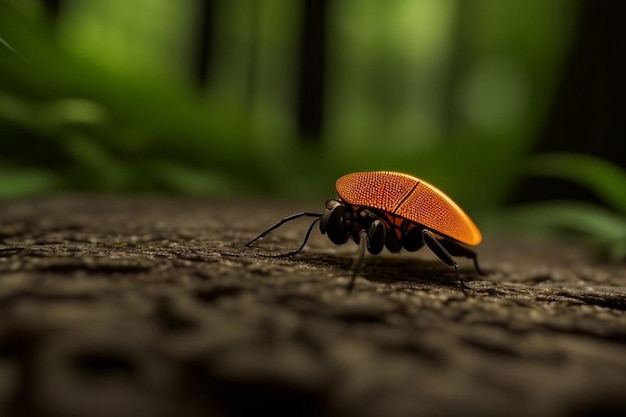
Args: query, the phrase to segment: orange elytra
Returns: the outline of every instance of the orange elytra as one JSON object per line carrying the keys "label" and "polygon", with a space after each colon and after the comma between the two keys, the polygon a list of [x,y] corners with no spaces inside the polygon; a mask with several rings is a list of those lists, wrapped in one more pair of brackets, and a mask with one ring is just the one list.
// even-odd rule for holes
{"label": "orange elytra", "polygon": [[475,246],[483,240],[480,231],[468,215],[449,197],[436,187],[423,180],[406,174],[387,171],[349,173],[336,181],[336,189],[340,199],[328,199],[324,213],[301,212],[286,217],[249,242],[247,246],[289,221],[305,216],[316,218],[310,226],[300,247],[288,255],[298,253],[305,245],[315,224],[320,221],[320,231],[336,244],[343,244],[350,238],[359,245],[359,251],[352,266],[353,275],[347,289],[352,288],[357,273],[362,263],[365,249],[374,254],[380,253],[385,246],[391,253],[403,249],[414,251],[426,245],[447,265],[454,267],[461,287],[464,292],[467,287],[463,280],[454,256],[463,256],[473,260],[476,271],[482,275],[475,252],[463,245]]}
{"label": "orange elytra", "polygon": [[391,172],[379,171],[377,172],[364,172],[349,174],[338,179],[336,183],[337,192],[342,200],[354,206],[361,206],[381,210],[390,218],[394,216],[414,222],[424,226],[436,233],[470,246],[478,245],[482,239],[481,233],[467,214],[449,197],[436,187],[422,180],[406,174]]}

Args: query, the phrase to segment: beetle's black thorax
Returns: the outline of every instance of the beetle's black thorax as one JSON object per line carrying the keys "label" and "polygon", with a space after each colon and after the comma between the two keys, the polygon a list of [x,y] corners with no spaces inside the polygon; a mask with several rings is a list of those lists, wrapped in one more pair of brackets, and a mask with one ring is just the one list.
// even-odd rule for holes
{"label": "beetle's black thorax", "polygon": [[385,247],[392,252],[398,252],[403,248],[410,251],[414,251],[420,248],[424,243],[422,235],[423,226],[391,213],[368,207],[352,205],[341,200],[328,200],[320,226],[321,233],[328,233],[329,238],[336,244],[343,244],[351,237],[358,245],[363,231],[368,238],[368,250],[372,253],[378,253]]}

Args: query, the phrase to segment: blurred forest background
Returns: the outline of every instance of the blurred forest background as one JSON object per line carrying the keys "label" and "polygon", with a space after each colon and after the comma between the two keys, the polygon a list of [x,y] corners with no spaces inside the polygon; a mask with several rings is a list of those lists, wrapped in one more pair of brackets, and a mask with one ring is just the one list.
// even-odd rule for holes
{"label": "blurred forest background", "polygon": [[625,119],[622,115],[624,64],[621,22],[624,9],[621,0],[531,0],[508,2],[493,0],[181,0],[0,0],[0,198],[8,198],[66,193],[150,193],[244,198],[263,196],[323,200],[334,196],[334,180],[345,173],[363,170],[396,170],[422,177],[442,188],[481,222],[492,220],[506,208],[528,224],[569,227],[610,245],[612,257],[626,255],[626,184]]}

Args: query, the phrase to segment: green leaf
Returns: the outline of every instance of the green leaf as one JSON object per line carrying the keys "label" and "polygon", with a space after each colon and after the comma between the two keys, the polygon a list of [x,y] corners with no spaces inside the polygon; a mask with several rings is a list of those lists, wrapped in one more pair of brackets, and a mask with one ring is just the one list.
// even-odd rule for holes
{"label": "green leaf", "polygon": [[586,203],[569,201],[557,201],[553,202],[544,202],[528,204],[513,210],[510,214],[513,223],[526,229],[530,228],[537,229],[563,229],[575,232],[587,237],[604,248],[605,252],[613,259],[624,259],[626,255],[626,219],[622,216],[598,206]]}
{"label": "green leaf", "polygon": [[16,198],[35,194],[39,194],[53,191],[57,189],[60,183],[59,179],[54,175],[49,172],[40,169],[27,167],[0,167],[0,198]]}
{"label": "green leaf", "polygon": [[531,174],[569,180],[588,188],[609,205],[621,212],[626,214],[626,172],[620,167],[608,161],[590,155],[563,153],[552,153],[537,156],[531,159],[528,165],[528,169]]}
{"label": "green leaf", "polygon": [[230,184],[229,178],[225,175],[213,172],[213,173],[184,165],[173,161],[163,160],[155,160],[150,164],[151,176],[170,191],[199,196],[204,195],[224,195],[229,188],[236,188],[235,184]]}
{"label": "green leaf", "polygon": [[12,46],[1,37],[0,38],[0,44],[1,44],[7,48],[12,52],[18,57],[24,61],[26,61],[26,59],[19,54]]}

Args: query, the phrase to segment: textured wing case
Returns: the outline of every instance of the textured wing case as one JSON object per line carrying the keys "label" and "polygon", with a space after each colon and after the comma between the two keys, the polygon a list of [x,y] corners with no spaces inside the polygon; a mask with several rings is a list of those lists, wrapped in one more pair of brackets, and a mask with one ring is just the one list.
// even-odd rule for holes
{"label": "textured wing case", "polygon": [[436,232],[469,245],[477,245],[482,239],[480,232],[468,215],[452,200],[440,190],[424,181],[406,174],[391,172],[379,171],[377,172],[364,172],[349,174],[338,179],[336,183],[336,188],[340,198],[350,204],[382,210],[420,224]]}

